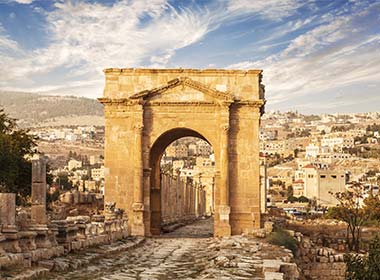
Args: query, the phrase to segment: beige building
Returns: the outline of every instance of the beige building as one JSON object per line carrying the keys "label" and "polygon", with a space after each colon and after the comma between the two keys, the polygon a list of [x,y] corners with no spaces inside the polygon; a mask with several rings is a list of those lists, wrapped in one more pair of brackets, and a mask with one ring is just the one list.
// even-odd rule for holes
{"label": "beige building", "polygon": [[175,157],[178,158],[184,158],[188,157],[188,149],[186,145],[184,144],[180,144],[175,146]]}
{"label": "beige building", "polygon": [[279,181],[277,180],[284,182],[286,187],[292,185],[294,175],[294,171],[293,168],[289,167],[280,167],[276,166],[274,167],[268,168],[267,175],[270,180],[275,181]]}
{"label": "beige building", "polygon": [[197,154],[197,150],[198,152],[197,145],[194,143],[190,143],[192,144],[189,144],[188,148],[188,152],[190,156],[198,155]]}
{"label": "beige building", "polygon": [[172,158],[176,157],[176,147],[174,145],[170,145],[166,148],[165,153],[167,158],[168,157]]}
{"label": "beige building", "polygon": [[319,154],[320,150],[319,146],[318,146],[311,144],[306,147],[305,159],[306,158],[316,158]]}
{"label": "beige building", "polygon": [[82,166],[82,162],[74,159],[70,159],[72,160],[69,160],[68,165],[68,170],[70,171],[74,169],[81,168]]}
{"label": "beige building", "polygon": [[196,165],[197,167],[206,166],[213,166],[214,164],[214,163],[210,157],[197,157],[196,160]]}
{"label": "beige building", "polygon": [[101,168],[95,168],[91,169],[91,176],[93,180],[99,181],[103,179],[104,179],[105,174],[105,170],[104,166],[99,167]]}
{"label": "beige building", "polygon": [[87,191],[92,192],[97,191],[96,182],[97,181],[91,180],[85,180],[84,185],[85,191]]}
{"label": "beige building", "polygon": [[185,164],[184,160],[174,160],[172,163],[172,165],[173,173],[176,174],[176,171],[180,169],[184,168],[184,164]]}
{"label": "beige building", "polygon": [[301,179],[297,179],[299,180],[295,180],[292,185],[293,187],[293,196],[297,197],[304,196],[305,196],[305,184],[303,180]]}
{"label": "beige building", "polygon": [[325,147],[329,147],[331,151],[335,151],[336,150],[340,151],[344,148],[349,148],[354,147],[355,143],[354,142],[354,138],[352,137],[345,137],[341,136],[343,137],[326,137],[322,139],[321,140],[321,146]]}
{"label": "beige building", "polygon": [[197,155],[203,156],[204,157],[209,156],[212,152],[212,147],[206,142],[201,140],[197,142]]}
{"label": "beige building", "polygon": [[94,165],[101,162],[100,156],[98,155],[92,155],[89,157],[89,161],[90,165]]}
{"label": "beige building", "polygon": [[333,206],[337,204],[337,201],[331,193],[343,192],[345,189],[346,179],[345,172],[337,170],[333,170],[326,168],[319,168],[311,164],[310,164],[303,167],[300,171],[298,177],[304,181],[304,195],[310,199],[316,199],[318,204],[325,206]]}

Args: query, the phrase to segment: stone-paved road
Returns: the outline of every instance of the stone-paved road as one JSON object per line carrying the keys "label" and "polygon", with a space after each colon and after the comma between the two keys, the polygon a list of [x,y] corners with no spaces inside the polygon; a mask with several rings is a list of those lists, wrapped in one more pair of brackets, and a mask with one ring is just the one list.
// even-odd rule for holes
{"label": "stone-paved road", "polygon": [[282,252],[276,255],[271,245],[258,243],[256,240],[238,236],[227,239],[215,239],[211,237],[212,229],[212,219],[198,221],[193,224],[180,228],[173,232],[156,238],[148,238],[143,245],[131,250],[102,258],[87,266],[72,272],[50,275],[48,279],[70,279],[74,280],[95,279],[111,280],[136,279],[255,279],[264,279],[263,268],[263,258],[280,259],[287,255]]}

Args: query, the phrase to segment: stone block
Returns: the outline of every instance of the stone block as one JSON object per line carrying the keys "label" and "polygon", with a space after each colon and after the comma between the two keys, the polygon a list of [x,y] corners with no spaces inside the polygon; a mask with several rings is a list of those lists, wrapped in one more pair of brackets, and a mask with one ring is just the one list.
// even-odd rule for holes
{"label": "stone block", "polygon": [[0,193],[0,225],[2,225],[2,230],[3,232],[16,231],[16,195],[13,193]]}
{"label": "stone block", "polygon": [[284,280],[284,276],[283,273],[275,272],[264,272],[264,279],[267,280]]}
{"label": "stone block", "polygon": [[263,260],[263,272],[280,272],[280,268],[282,264],[282,261],[280,260],[267,259]]}

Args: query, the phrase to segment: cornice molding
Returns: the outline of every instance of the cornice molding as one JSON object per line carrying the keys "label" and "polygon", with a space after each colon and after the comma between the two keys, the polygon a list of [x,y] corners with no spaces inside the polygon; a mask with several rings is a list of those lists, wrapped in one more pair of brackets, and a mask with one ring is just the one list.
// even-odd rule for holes
{"label": "cornice molding", "polygon": [[144,90],[129,97],[132,99],[137,99],[141,98],[145,100],[148,100],[153,97],[161,94],[173,88],[180,86],[186,86],[210,96],[220,102],[233,102],[232,95],[228,92],[222,92],[215,89],[211,89],[211,88],[197,81],[191,79],[187,77],[180,77],[175,79],[171,80],[165,85],[155,88],[148,90]]}

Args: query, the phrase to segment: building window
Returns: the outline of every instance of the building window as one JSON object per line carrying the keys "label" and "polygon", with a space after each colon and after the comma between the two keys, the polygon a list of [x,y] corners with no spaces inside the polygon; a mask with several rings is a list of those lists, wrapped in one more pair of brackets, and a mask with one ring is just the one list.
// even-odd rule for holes
{"label": "building window", "polygon": [[321,175],[320,178],[326,178],[326,176],[325,175]]}
{"label": "building window", "polygon": [[332,178],[336,179],[338,177],[335,175],[331,175]]}

